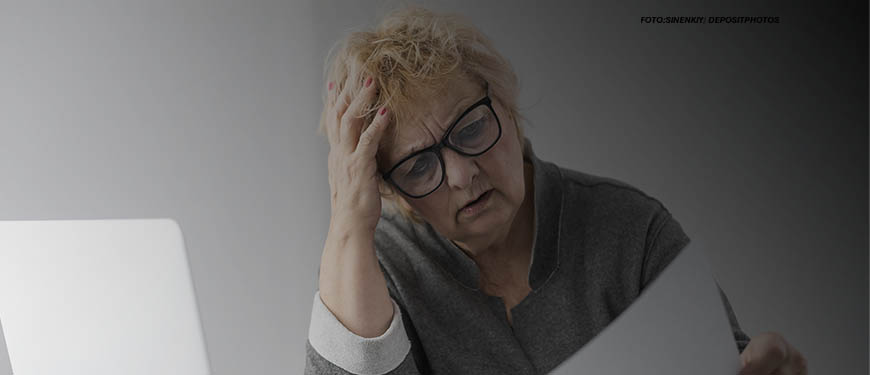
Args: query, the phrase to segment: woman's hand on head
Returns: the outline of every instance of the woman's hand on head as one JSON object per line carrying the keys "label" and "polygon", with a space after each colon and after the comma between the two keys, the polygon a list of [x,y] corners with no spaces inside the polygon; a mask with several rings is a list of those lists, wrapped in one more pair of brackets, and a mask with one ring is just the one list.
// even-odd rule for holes
{"label": "woman's hand on head", "polygon": [[807,375],[807,362],[802,354],[779,334],[775,332],[767,332],[755,336],[746,347],[740,356],[742,366],[739,375]]}
{"label": "woman's hand on head", "polygon": [[381,178],[378,172],[375,156],[382,136],[389,122],[389,114],[385,108],[380,108],[371,123],[366,128],[362,115],[375,96],[376,84],[371,77],[367,77],[358,92],[351,92],[350,85],[346,81],[340,93],[336,83],[330,82],[328,88],[326,131],[330,146],[328,162],[331,197],[331,225],[341,225],[345,231],[362,231],[374,233],[374,229],[380,216],[381,204],[378,185]]}
{"label": "woman's hand on head", "polygon": [[379,190],[379,176],[375,157],[382,134],[389,123],[389,114],[380,107],[371,124],[364,124],[363,112],[368,108],[375,95],[376,85],[369,77],[358,91],[352,93],[346,81],[341,92],[337,92],[339,86],[334,82],[329,83],[325,127],[330,146],[328,162],[332,212],[329,229],[323,251],[319,276],[320,297],[323,303],[347,329],[359,336],[368,338],[382,336],[391,324],[395,311],[389,295],[387,284],[374,250],[374,231],[380,216],[381,204]]}

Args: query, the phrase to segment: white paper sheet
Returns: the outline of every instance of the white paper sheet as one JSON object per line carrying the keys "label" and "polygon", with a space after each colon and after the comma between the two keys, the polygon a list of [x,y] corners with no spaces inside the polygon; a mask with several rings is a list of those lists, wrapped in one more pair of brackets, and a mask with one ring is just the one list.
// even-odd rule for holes
{"label": "white paper sheet", "polygon": [[724,307],[704,253],[694,241],[686,247],[632,305],[591,341],[551,373],[558,375],[581,374],[610,375],[640,374],[697,375],[736,375],[740,366],[738,351]]}

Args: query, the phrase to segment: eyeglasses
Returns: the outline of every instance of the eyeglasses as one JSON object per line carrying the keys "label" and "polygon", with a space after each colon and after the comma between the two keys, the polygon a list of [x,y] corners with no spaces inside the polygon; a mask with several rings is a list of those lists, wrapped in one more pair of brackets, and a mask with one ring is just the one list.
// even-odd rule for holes
{"label": "eyeglasses", "polygon": [[445,179],[445,164],[440,150],[446,147],[466,157],[478,156],[490,150],[499,140],[502,132],[501,124],[492,106],[487,83],[487,92],[486,96],[466,109],[449,128],[439,143],[405,157],[383,175],[384,180],[389,182],[405,195],[411,198],[421,198],[430,194],[439,188]]}

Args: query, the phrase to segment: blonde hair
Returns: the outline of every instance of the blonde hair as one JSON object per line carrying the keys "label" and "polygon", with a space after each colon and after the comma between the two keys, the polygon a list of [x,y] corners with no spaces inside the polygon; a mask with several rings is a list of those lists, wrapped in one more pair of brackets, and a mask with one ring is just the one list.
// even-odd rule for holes
{"label": "blonde hair", "polygon": [[[520,120],[525,120],[517,108],[518,80],[509,62],[498,53],[489,39],[459,14],[440,14],[418,6],[409,6],[389,13],[374,30],[353,32],[337,42],[328,54],[325,65],[325,81],[334,84],[333,89],[340,93],[346,83],[353,94],[363,85],[364,77],[372,77],[378,88],[375,101],[363,109],[364,127],[369,126],[379,108],[387,106],[393,122],[391,134],[396,135],[395,129],[413,118],[414,109],[425,103],[427,99],[445,92],[451,79],[459,77],[485,81],[489,86],[490,96],[504,107],[516,125],[519,142],[523,144],[523,134]],[[403,216],[417,222],[424,221],[388,183],[381,181],[380,190],[383,199],[393,204]],[[326,116],[325,107],[320,119],[320,131],[324,133]],[[324,90],[323,99],[326,104],[327,94]]]}

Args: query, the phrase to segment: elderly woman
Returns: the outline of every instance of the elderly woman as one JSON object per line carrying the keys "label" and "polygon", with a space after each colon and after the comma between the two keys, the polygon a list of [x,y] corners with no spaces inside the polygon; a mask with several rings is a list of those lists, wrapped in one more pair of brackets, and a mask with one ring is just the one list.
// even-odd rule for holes
{"label": "elderly woman", "polygon": [[[407,8],[388,15],[374,31],[349,34],[329,61],[321,126],[330,143],[328,168],[332,211],[319,274],[319,291],[315,293],[307,350],[306,374],[541,374],[552,370],[614,320],[691,240],[661,202],[627,183],[566,169],[537,158],[529,141],[523,135],[517,105],[517,79],[510,66],[483,34],[458,16],[442,15],[418,8]],[[746,374],[806,374],[804,358],[777,333],[765,333],[750,340],[741,330],[724,294],[722,294]]]}

